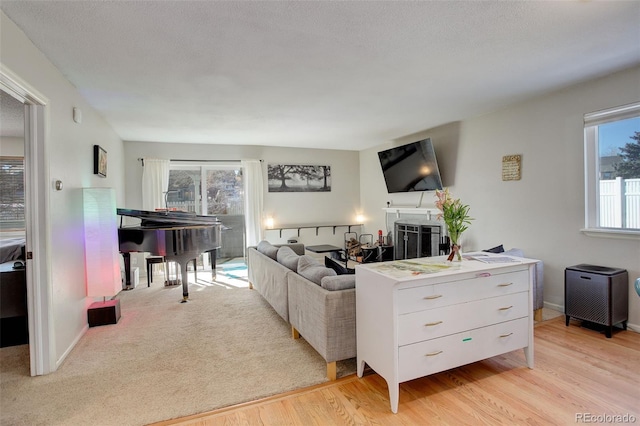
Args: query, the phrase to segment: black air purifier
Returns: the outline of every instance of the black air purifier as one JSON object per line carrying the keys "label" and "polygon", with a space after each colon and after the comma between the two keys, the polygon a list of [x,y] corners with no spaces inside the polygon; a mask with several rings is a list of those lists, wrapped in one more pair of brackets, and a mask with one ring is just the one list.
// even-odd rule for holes
{"label": "black air purifier", "polygon": [[621,322],[623,327],[626,331],[628,316],[628,274],[626,270],[585,264],[579,264],[565,269],[565,307],[566,325],[569,325],[570,318],[573,318],[604,326],[606,337],[611,339],[613,326]]}

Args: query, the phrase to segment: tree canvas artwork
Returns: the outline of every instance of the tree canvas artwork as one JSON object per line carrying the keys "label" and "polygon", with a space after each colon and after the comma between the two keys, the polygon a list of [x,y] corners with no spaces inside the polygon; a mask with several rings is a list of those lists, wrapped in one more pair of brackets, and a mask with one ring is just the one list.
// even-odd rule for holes
{"label": "tree canvas artwork", "polygon": [[268,192],[331,192],[331,166],[303,165],[276,165],[270,164],[268,167]]}

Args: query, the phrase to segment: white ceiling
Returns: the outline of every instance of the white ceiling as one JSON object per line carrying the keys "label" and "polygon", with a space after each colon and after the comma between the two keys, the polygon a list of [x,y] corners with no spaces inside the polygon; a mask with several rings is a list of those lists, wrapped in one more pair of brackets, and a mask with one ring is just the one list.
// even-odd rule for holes
{"label": "white ceiling", "polygon": [[628,1],[228,1],[1,1],[0,7],[106,119],[123,140],[308,147],[360,150],[446,123],[484,114],[520,100],[640,64],[640,1]]}

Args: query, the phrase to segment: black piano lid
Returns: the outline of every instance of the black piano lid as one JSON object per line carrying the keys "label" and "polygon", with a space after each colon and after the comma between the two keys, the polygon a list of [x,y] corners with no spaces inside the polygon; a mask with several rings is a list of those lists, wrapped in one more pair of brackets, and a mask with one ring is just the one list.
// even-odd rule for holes
{"label": "black piano lid", "polygon": [[185,225],[211,225],[220,223],[216,216],[209,216],[197,215],[191,212],[169,211],[149,211],[117,208],[117,214],[121,216],[127,216],[141,219],[141,226],[148,226]]}

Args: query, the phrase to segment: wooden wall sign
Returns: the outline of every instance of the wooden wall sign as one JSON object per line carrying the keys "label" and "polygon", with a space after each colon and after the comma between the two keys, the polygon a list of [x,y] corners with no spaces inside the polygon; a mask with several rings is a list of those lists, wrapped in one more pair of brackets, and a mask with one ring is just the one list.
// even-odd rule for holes
{"label": "wooden wall sign", "polygon": [[502,157],[502,181],[521,180],[521,155],[508,155]]}

